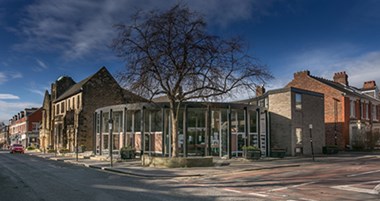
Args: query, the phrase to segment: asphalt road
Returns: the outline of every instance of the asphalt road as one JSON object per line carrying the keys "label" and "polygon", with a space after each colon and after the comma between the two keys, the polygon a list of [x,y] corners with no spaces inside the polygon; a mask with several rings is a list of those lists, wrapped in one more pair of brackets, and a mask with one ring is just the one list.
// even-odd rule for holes
{"label": "asphalt road", "polygon": [[248,200],[247,196],[234,195],[230,196],[227,192],[216,193],[211,189],[201,187],[185,185],[178,187],[178,182],[169,180],[156,180],[116,174],[61,162],[53,161],[22,154],[10,154],[6,152],[0,152],[0,201],[74,201],[78,200],[83,201],[89,200],[93,201],[140,200],[144,201],[153,200],[234,200],[244,199]]}
{"label": "asphalt road", "polygon": [[250,195],[252,200],[259,200],[308,201],[352,200],[359,201],[380,200],[380,155],[358,155],[360,156],[320,158],[315,162],[310,162],[302,164],[298,167],[289,167],[278,169],[273,169],[249,171],[239,171],[197,179],[183,179],[183,182],[195,186],[202,186],[215,189],[219,191],[225,191],[237,195]]}
{"label": "asphalt road", "polygon": [[287,167],[276,169],[269,169],[241,171],[232,169],[228,171],[199,178],[195,177],[166,179],[137,177],[107,172],[75,165],[58,161],[54,161],[32,156],[20,154],[10,154],[6,152],[0,152],[0,201],[32,201],[36,200],[40,201],[89,200],[95,201],[132,200],[213,200],[217,201],[232,200],[270,200],[297,201],[364,200],[380,200],[380,155],[363,155],[344,157],[340,156],[336,157],[321,158],[314,162],[308,162],[302,163],[298,166]]}

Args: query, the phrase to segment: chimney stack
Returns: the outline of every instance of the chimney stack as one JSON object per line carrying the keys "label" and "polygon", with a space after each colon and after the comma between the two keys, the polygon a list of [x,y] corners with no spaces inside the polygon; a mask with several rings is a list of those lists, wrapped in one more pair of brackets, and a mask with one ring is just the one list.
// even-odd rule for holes
{"label": "chimney stack", "polygon": [[308,76],[310,76],[310,71],[308,70],[303,70],[305,71],[301,71],[294,73],[294,78]]}
{"label": "chimney stack", "polygon": [[373,79],[372,81],[368,81],[364,82],[363,86],[363,90],[372,90],[376,88],[376,83]]}
{"label": "chimney stack", "polygon": [[265,92],[265,90],[264,86],[256,86],[256,97],[262,96]]}
{"label": "chimney stack", "polygon": [[343,72],[339,72],[335,73],[333,78],[334,82],[340,83],[346,86],[348,86],[348,76],[344,70]]}

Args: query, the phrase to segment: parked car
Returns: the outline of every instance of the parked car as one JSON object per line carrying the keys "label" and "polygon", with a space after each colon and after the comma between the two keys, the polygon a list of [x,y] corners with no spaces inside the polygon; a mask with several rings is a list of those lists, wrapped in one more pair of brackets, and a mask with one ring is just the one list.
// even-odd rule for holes
{"label": "parked car", "polygon": [[22,153],[22,154],[24,153],[24,149],[22,145],[20,144],[13,144],[11,147],[10,152],[11,154],[16,153]]}

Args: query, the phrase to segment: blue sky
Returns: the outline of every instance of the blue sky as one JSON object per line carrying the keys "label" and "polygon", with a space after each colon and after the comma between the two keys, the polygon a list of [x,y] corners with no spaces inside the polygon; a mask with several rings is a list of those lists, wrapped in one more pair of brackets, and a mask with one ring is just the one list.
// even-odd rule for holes
{"label": "blue sky", "polygon": [[192,9],[204,14],[211,33],[226,37],[238,35],[246,40],[251,54],[269,67],[276,78],[266,85],[269,89],[282,87],[291,80],[294,72],[307,69],[314,75],[331,79],[334,72],[347,71],[351,85],[361,87],[364,81],[374,80],[380,83],[380,1],[374,0],[252,0],[193,0],[189,1],[167,0],[58,0],[0,0],[0,121],[6,121],[23,108],[41,106],[44,92],[60,75],[68,75],[78,82],[105,65],[113,74],[122,69],[124,64],[108,47],[115,34],[112,25],[118,23],[128,23],[128,16],[137,9],[148,10],[155,8],[165,9],[178,2],[184,2]]}

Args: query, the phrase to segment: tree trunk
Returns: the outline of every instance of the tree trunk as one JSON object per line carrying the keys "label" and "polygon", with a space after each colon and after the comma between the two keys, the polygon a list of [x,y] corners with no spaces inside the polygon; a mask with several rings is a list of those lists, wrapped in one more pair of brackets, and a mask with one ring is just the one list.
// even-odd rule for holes
{"label": "tree trunk", "polygon": [[172,157],[178,157],[178,121],[175,109],[171,109],[170,112],[172,127]]}

